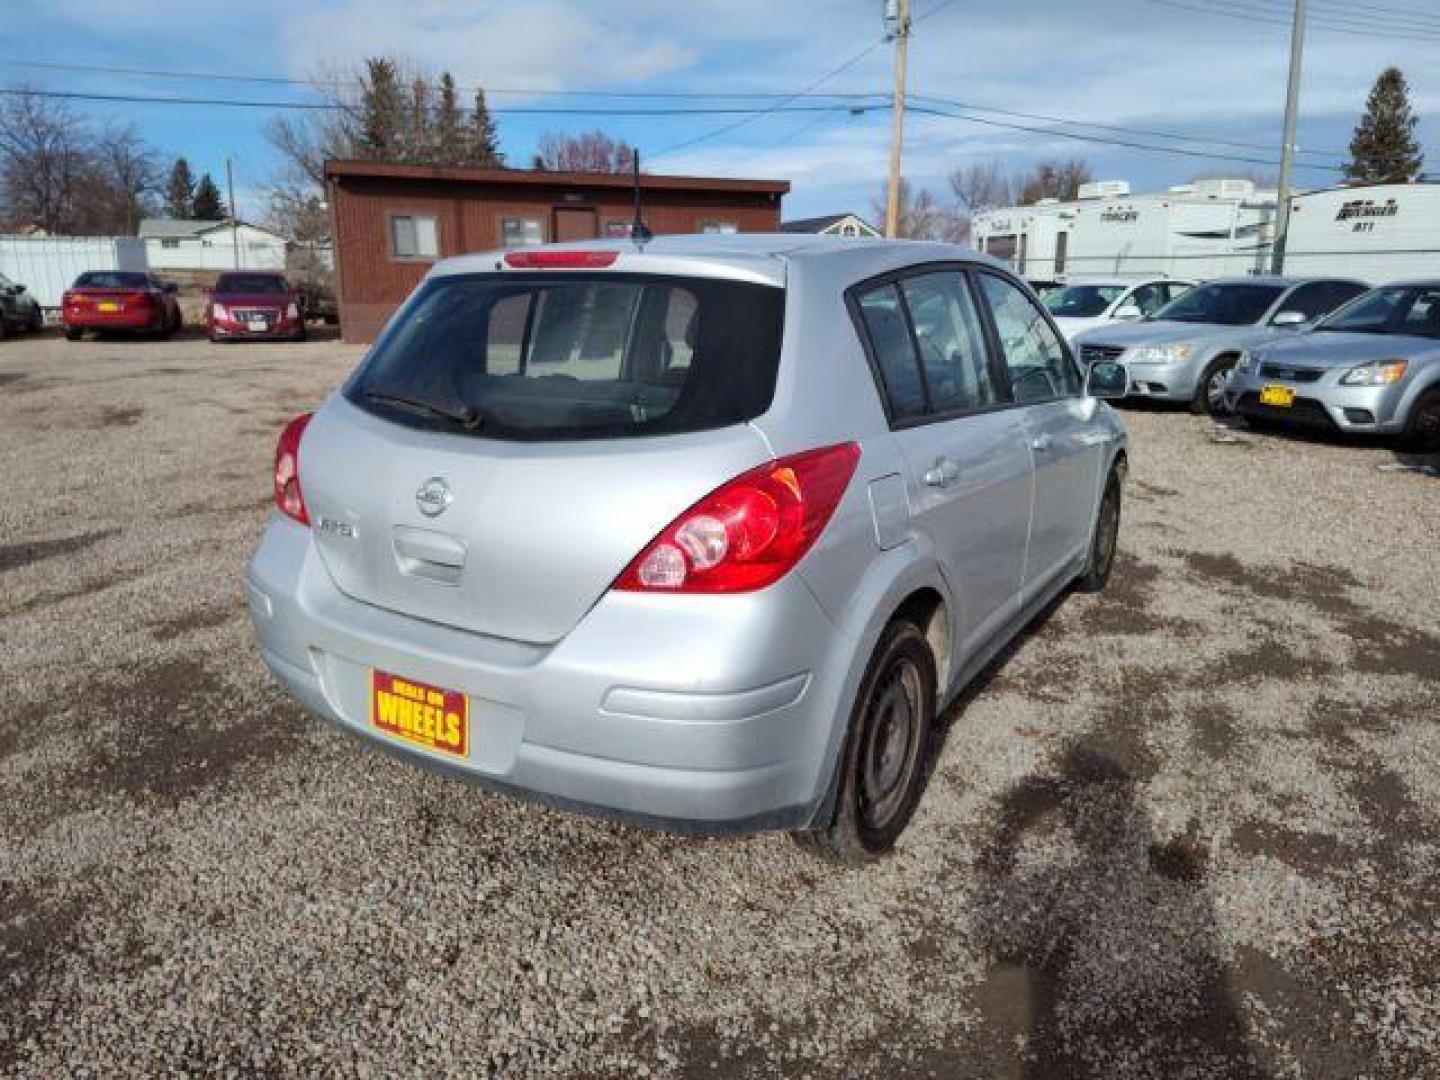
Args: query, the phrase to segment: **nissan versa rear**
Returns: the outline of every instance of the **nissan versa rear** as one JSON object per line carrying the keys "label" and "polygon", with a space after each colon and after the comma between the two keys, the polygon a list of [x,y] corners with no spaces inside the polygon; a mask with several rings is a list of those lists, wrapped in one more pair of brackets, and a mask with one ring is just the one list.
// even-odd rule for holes
{"label": "nissan versa rear", "polygon": [[[1110,573],[1119,518],[1125,435],[1107,405],[1088,394],[1068,350],[1030,292],[996,264],[954,247],[787,237],[675,237],[621,249],[584,245],[465,257],[437,264],[340,392],[284,430],[275,456],[275,512],[247,574],[248,600],[266,664],[310,710],[347,731],[426,766],[552,804],[678,831],[719,832],[788,829],[824,854],[858,863],[887,851],[907,822],[922,791],[937,710],[1041,607],[1074,582],[1097,589]],[[1100,363],[1089,375],[1097,393],[1124,394],[1124,368]]]}

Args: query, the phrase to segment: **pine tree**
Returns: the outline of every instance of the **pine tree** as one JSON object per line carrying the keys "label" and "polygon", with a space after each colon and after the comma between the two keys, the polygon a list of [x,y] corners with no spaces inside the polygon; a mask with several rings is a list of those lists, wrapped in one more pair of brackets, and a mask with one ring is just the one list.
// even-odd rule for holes
{"label": "pine tree", "polygon": [[366,59],[366,70],[363,80],[359,149],[366,158],[381,160],[403,160],[404,151],[402,135],[405,129],[405,94],[400,84],[398,68],[394,61],[385,56]]}
{"label": "pine tree", "polygon": [[1368,96],[1365,114],[1356,128],[1350,147],[1352,159],[1345,169],[1346,179],[1362,183],[1407,183],[1418,179],[1425,158],[1414,136],[1418,120],[1410,106],[1408,85],[1401,70],[1391,67],[1382,72]]}
{"label": "pine tree", "polygon": [[188,219],[192,211],[192,205],[195,193],[195,182],[187,160],[180,156],[173,164],[165,190],[165,210],[169,217],[180,219]]}
{"label": "pine tree", "polygon": [[435,157],[438,162],[449,165],[464,165],[466,153],[464,128],[455,81],[448,71],[440,76],[438,87],[438,97],[435,121]]}
{"label": "pine tree", "polygon": [[504,158],[499,149],[498,135],[494,121],[489,112],[483,89],[477,89],[471,127],[471,151],[469,164],[482,168],[503,168]]}
{"label": "pine tree", "polygon": [[226,214],[220,191],[208,173],[203,173],[196,185],[189,218],[200,221],[220,221],[225,219]]}

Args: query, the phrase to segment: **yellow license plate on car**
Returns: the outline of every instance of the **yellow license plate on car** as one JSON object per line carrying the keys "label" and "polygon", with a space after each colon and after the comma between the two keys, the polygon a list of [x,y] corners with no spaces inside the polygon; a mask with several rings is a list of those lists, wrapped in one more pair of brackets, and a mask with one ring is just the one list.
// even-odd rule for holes
{"label": "yellow license plate on car", "polygon": [[372,668],[370,694],[370,723],[372,727],[401,742],[457,757],[468,756],[468,698],[464,693],[432,686]]}
{"label": "yellow license plate on car", "polygon": [[1261,391],[1260,398],[1261,404],[1270,406],[1288,408],[1293,406],[1296,395],[1294,389],[1282,386],[1264,386]]}
{"label": "yellow license plate on car", "polygon": [[98,303],[98,310],[103,313],[114,313],[120,311],[120,306],[118,302],[108,301]]}

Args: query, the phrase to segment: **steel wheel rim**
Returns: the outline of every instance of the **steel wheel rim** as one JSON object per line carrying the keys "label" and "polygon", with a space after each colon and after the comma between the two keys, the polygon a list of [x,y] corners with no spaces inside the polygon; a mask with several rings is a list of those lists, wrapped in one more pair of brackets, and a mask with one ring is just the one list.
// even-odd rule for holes
{"label": "steel wheel rim", "polygon": [[1224,389],[1230,373],[1231,368],[1222,368],[1213,373],[1207,385],[1207,399],[1212,406],[1219,406],[1223,400]]}
{"label": "steel wheel rim", "polygon": [[916,663],[903,657],[891,665],[872,693],[866,716],[865,736],[859,763],[859,808],[862,825],[871,830],[883,830],[893,821],[905,803],[921,740],[923,681]]}

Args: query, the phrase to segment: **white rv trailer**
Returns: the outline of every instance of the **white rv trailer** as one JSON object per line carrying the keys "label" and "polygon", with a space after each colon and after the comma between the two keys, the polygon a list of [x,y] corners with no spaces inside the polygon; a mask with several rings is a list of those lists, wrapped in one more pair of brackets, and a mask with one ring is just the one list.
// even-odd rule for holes
{"label": "white rv trailer", "polygon": [[1377,284],[1410,278],[1440,278],[1440,184],[1419,183],[1346,187],[1305,193],[1293,199],[1284,266],[1285,274],[1306,275],[1342,273]]}
{"label": "white rv trailer", "polygon": [[1123,181],[1082,185],[1077,201],[1000,209],[977,215],[972,227],[976,247],[1008,262],[1017,272],[1035,282],[1062,281],[1069,277],[1102,275],[1130,279],[1173,277],[1191,280],[1266,272],[1276,199],[1273,192],[1256,192],[1253,182],[1219,177],[1159,192],[1134,195]]}

